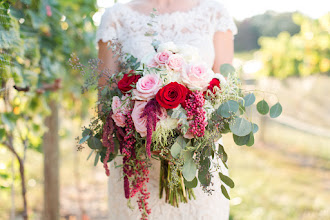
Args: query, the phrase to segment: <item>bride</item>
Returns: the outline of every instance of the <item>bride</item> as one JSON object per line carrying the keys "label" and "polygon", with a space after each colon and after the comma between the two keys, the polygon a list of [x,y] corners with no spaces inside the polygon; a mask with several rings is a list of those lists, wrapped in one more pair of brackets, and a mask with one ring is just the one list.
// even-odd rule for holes
{"label": "bride", "polygon": [[[97,39],[99,47],[99,57],[103,62],[99,69],[108,68],[112,71],[119,71],[119,66],[115,59],[114,52],[109,47],[108,43],[120,42],[122,51],[131,54],[140,59],[146,54],[150,53],[154,49],[151,45],[152,38],[144,35],[150,30],[149,22],[151,18],[150,13],[155,8],[158,12],[152,27],[158,34],[157,39],[161,42],[167,42],[172,41],[177,44],[188,44],[199,48],[202,57],[209,67],[212,67],[214,72],[219,72],[220,66],[225,63],[231,63],[233,58],[233,36],[237,31],[234,23],[224,6],[215,0],[133,0],[126,4],[117,3],[105,11],[97,34]],[[153,160],[150,172],[150,180],[147,186],[150,193],[149,206],[151,210],[150,219],[171,220],[192,219],[201,220],[224,220],[229,218],[229,201],[221,194],[219,178],[214,178],[213,191],[211,195],[205,192],[199,187],[194,189],[196,200],[191,200],[186,204],[182,204],[177,208],[165,203],[164,199],[159,199],[159,161]],[[115,169],[112,162],[110,166],[109,191],[109,218],[116,220],[128,220],[139,219],[140,214],[136,206],[134,210],[128,209],[121,179],[122,171],[119,167]],[[105,77],[100,79],[100,86],[104,85],[106,81]],[[120,159],[115,162],[120,165]]]}

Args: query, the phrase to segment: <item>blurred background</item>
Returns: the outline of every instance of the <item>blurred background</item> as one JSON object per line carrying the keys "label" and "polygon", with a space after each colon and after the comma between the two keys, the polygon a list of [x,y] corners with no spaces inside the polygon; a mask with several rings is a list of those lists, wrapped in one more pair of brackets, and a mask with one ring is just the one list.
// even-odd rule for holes
{"label": "blurred background", "polygon": [[[113,0],[0,0],[0,219],[21,219],[28,214],[31,219],[81,219],[107,219],[107,180],[102,165],[94,166],[94,157],[86,160],[90,153],[88,149],[77,151],[77,136],[81,135],[81,129],[94,114],[96,93],[81,93],[83,78],[78,71],[72,69],[68,61],[72,52],[78,54],[81,62],[87,65],[88,59],[97,57],[95,33],[104,9],[114,4]],[[330,13],[326,3],[320,0],[308,1],[288,0],[266,1],[259,0],[241,1],[223,1],[235,19],[239,31],[235,38],[235,57],[234,64],[240,72],[245,89],[265,90],[269,93],[257,92],[257,99],[267,98],[270,104],[277,103],[277,97],[270,93],[276,93],[283,107],[283,115],[276,119],[263,117],[253,118],[261,125],[253,148],[235,146],[230,135],[224,135],[225,148],[229,157],[230,175],[237,185],[231,191],[231,219],[321,219],[330,219],[330,44]],[[23,186],[21,179],[23,173],[25,178]]]}

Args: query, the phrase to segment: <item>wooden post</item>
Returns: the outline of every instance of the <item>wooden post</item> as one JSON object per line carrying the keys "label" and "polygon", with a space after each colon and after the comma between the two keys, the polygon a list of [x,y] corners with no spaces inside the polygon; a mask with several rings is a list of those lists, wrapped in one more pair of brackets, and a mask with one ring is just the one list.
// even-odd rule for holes
{"label": "wooden post", "polygon": [[45,134],[43,140],[44,162],[44,205],[43,220],[58,220],[60,216],[59,213],[59,152],[59,148],[58,125],[58,107],[56,101],[52,100],[49,103],[52,114],[46,118],[45,123],[49,130]]}

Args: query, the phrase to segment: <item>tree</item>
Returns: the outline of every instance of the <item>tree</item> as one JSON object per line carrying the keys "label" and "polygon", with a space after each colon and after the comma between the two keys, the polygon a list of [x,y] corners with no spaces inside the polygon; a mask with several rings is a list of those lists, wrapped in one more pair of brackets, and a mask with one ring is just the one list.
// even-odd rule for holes
{"label": "tree", "polygon": [[[20,165],[21,182],[24,205],[23,217],[27,219],[27,199],[25,195],[26,190],[25,185],[24,160],[28,148],[42,153],[42,137],[46,129],[44,122],[45,118],[52,113],[49,104],[60,102],[63,110],[71,110],[71,117],[82,117],[88,108],[83,109],[78,107],[85,103],[87,107],[90,103],[88,95],[81,93],[80,85],[82,81],[79,77],[79,73],[71,70],[68,60],[72,51],[79,51],[79,56],[82,61],[86,61],[91,57],[96,56],[94,37],[95,28],[92,18],[93,14],[96,10],[95,0],[79,0],[75,1],[57,0],[48,1],[38,0],[5,0],[0,3],[1,18],[0,27],[0,110],[0,148],[6,147],[6,154],[13,153]],[[1,174],[0,178],[10,178],[10,173]],[[53,92],[60,89],[57,94]],[[55,133],[51,135],[59,135]]]}
{"label": "tree", "polygon": [[263,75],[272,76],[280,78],[285,78],[291,76],[305,76],[318,73],[330,73],[330,60],[329,62],[330,53],[329,44],[330,46],[329,31],[330,12],[327,15],[315,20],[300,14],[295,14],[293,17],[294,21],[301,27],[301,31],[293,36],[286,32],[282,32],[276,38],[272,37],[262,37],[259,42],[261,46],[261,54],[264,63],[264,67],[261,72]]}

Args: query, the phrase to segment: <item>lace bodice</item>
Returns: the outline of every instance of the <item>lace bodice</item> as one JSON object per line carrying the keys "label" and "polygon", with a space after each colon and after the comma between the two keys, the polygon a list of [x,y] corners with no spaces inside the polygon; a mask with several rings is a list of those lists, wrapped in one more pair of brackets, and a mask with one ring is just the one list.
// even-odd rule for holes
{"label": "lace bodice", "polygon": [[145,36],[145,32],[155,31],[159,34],[155,38],[162,42],[172,41],[177,44],[189,44],[198,48],[205,62],[212,68],[215,56],[213,42],[213,37],[215,32],[220,31],[224,32],[230,29],[234,34],[238,33],[233,20],[224,6],[220,3],[214,0],[201,0],[199,4],[188,11],[178,11],[171,13],[160,14],[154,18],[153,26],[146,25],[152,20],[151,16],[137,12],[125,4],[117,3],[112,7],[107,9],[102,17],[101,23],[98,30],[96,40],[105,42],[114,40],[118,40],[122,45],[123,52],[131,54],[140,59],[146,54],[150,53],[153,49],[151,45],[153,38],[149,36]]}
{"label": "lace bodice", "polygon": [[[235,35],[237,30],[232,18],[222,4],[214,0],[202,0],[199,4],[188,11],[160,14],[155,19],[152,27],[147,25],[151,20],[150,16],[133,10],[129,6],[118,3],[112,7],[107,9],[102,17],[101,23],[97,33],[96,41],[102,40],[104,42],[116,40],[121,44],[123,53],[129,53],[140,59],[154,50],[151,44],[153,38],[145,36],[145,32],[156,31],[158,34],[156,39],[162,42],[172,41],[177,44],[189,44],[198,48],[201,55],[206,63],[212,68],[215,55],[213,41],[214,34],[218,31],[224,32],[230,29]],[[159,161],[152,160],[153,165],[150,169],[150,180],[147,186],[150,193],[149,205],[152,211],[149,220],[224,220],[229,218],[229,201],[222,196],[220,189],[220,181],[215,175],[213,189],[215,190],[211,196],[203,192],[200,186],[194,190],[197,199],[189,201],[187,204],[180,204],[179,208],[173,207],[158,198],[159,172]],[[127,201],[124,196],[121,168],[114,169],[114,163],[110,163],[110,170],[111,175],[109,179],[109,219],[118,220],[134,220],[139,219],[140,214],[134,202],[135,208],[132,212],[127,206]],[[228,175],[226,168],[222,167],[223,174]],[[121,158],[117,158],[116,165],[121,164]]]}

